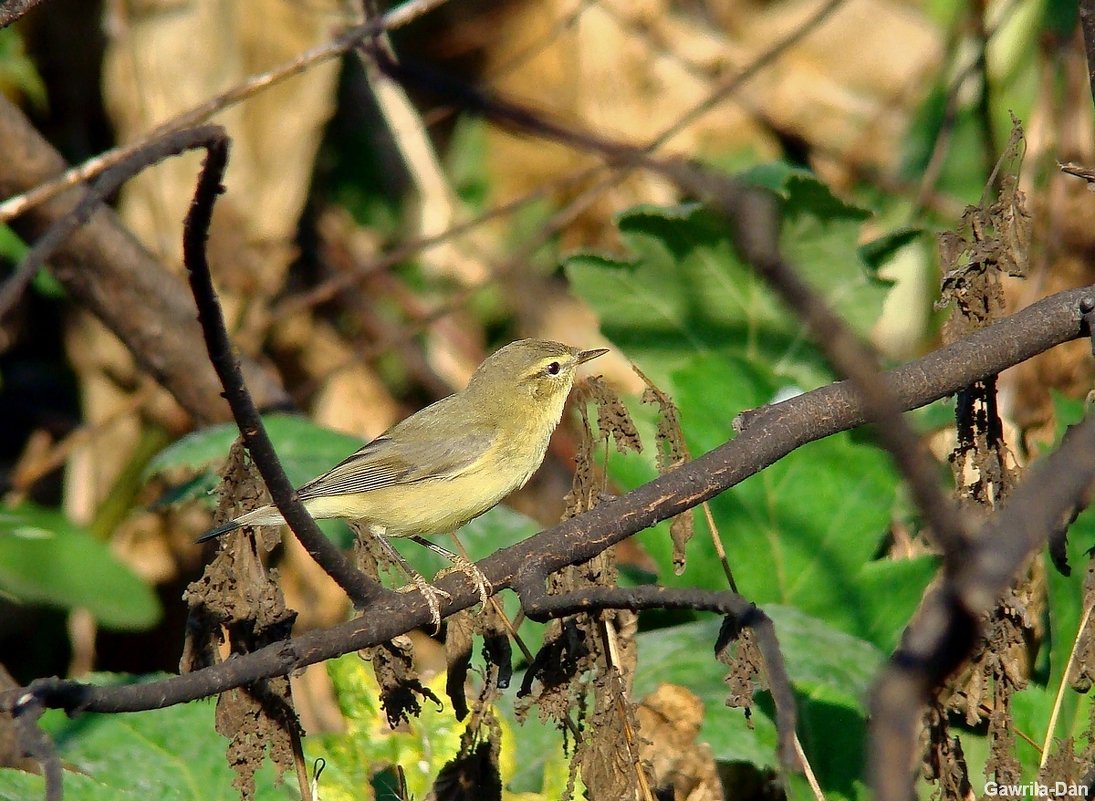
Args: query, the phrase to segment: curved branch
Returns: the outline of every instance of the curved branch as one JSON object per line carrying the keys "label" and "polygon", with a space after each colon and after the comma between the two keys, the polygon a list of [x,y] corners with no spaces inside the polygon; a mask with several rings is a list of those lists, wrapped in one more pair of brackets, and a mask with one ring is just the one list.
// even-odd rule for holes
{"label": "curved branch", "polygon": [[988,521],[974,539],[961,566],[927,596],[904,635],[903,642],[880,677],[873,692],[869,754],[870,779],[879,801],[907,801],[911,796],[912,778],[894,767],[912,764],[918,743],[920,714],[935,688],[969,656],[977,644],[981,618],[991,609],[1032,554],[1043,546],[1065,510],[1082,505],[1095,480],[1095,417],[1089,417],[1066,436],[1059,449],[1030,468],[1026,478],[1009,496],[1003,508]]}
{"label": "curved branch", "polygon": [[232,346],[213,284],[205,250],[216,197],[224,191],[221,183],[227,163],[230,140],[222,126],[207,125],[193,130],[195,138],[207,151],[190,209],[184,222],[183,254],[209,357],[225,390],[225,395],[246,446],[271,494],[273,502],[303,546],[317,563],[334,579],[359,607],[367,606],[386,591],[380,584],[354,568],[348,559],[321,531],[295,495],[295,489],[285,474],[246,385]]}
{"label": "curved branch", "polygon": [[[867,420],[860,400],[848,382],[840,382],[760,410],[740,435],[712,451],[632,491],[492,555],[477,565],[495,588],[510,587],[521,572],[530,569],[549,572],[590,559],[608,547],[653,524],[701,503],[770,465],[803,444],[861,425]],[[358,649],[375,645],[432,621],[432,612],[420,594],[385,594],[370,607],[369,614],[325,630],[312,631],[209,668],[151,684],[101,688],[55,679],[36,681],[30,687],[46,707],[107,712],[139,711],[197,699],[266,677],[286,673]],[[1056,294],[963,339],[882,375],[903,409],[912,409],[946,396],[971,383],[1004,370],[1054,346],[1087,334],[1080,310],[1081,299],[1095,297],[1095,286]],[[451,574],[435,583],[452,597],[440,605],[443,616],[478,603],[478,593],[462,575]],[[0,707],[9,709],[23,689],[0,695]]]}

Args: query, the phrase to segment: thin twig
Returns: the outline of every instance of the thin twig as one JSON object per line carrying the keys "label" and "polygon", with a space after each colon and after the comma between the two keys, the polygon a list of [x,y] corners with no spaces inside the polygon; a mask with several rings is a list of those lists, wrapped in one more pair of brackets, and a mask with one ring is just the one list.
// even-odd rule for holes
{"label": "thin twig", "polygon": [[215,197],[223,191],[221,182],[227,162],[229,141],[223,127],[208,125],[194,130],[204,137],[202,144],[207,151],[191,206],[184,223],[183,256],[209,355],[225,390],[225,394],[245,444],[270,492],[272,501],[309,554],[347,593],[358,607],[367,606],[386,591],[380,584],[354,568],[342,553],[320,530],[301,502],[296,499],[294,488],[285,474],[257,410],[246,387],[225,326],[223,315],[212,281],[205,248]]}
{"label": "thin twig", "polygon": [[1051,744],[1053,739],[1057,720],[1062,704],[1068,682],[1068,677],[1076,658],[1081,640],[1083,637],[1092,613],[1093,604],[1089,603],[1085,607],[1084,612],[1074,639],[1068,660],[1060,677],[1053,707],[1047,726],[1044,742],[1040,749],[1041,753],[1039,770],[1044,768],[1049,757]]}
{"label": "thin twig", "polygon": [[799,759],[802,763],[804,775],[816,801],[825,801],[824,793],[820,785],[798,737],[797,732],[794,736],[794,746]]}
{"label": "thin twig", "polygon": [[101,176],[88,191],[74,210],[49,228],[26,254],[12,275],[0,288],[0,320],[10,312],[40,266],[48,260],[74,231],[86,222],[98,209],[103,200],[144,167],[170,157],[202,146],[206,132],[191,129],[175,132],[148,143],[140,150],[129,153]]}
{"label": "thin twig", "polygon": [[[847,382],[839,382],[771,406],[730,441],[623,496],[606,501],[588,511],[500,551],[477,565],[498,590],[510,586],[519,572],[533,565],[545,573],[586,561],[634,533],[695,506],[769,466],[802,445],[863,424],[867,420],[860,398]],[[13,709],[29,691],[46,707],[104,712],[141,711],[205,697],[264,678],[286,674],[311,664],[387,641],[432,619],[429,607],[417,594],[388,593],[379,598],[368,614],[325,630],[312,631],[198,671],[146,684],[104,687],[57,679],[37,679],[28,687],[0,693],[0,709]],[[1082,300],[1095,297],[1095,286],[1055,294],[883,376],[905,409],[916,408],[950,394],[986,376],[996,374],[1058,344],[1087,334],[1079,308]],[[999,527],[986,532],[993,547],[1015,536],[1018,529],[1038,538],[1051,527],[1010,513],[1015,497],[1000,519]],[[445,614],[475,605],[480,597],[461,574],[440,579],[435,586],[451,595]],[[1060,500],[1048,493],[1045,498],[1025,499],[1031,507],[1057,504]],[[889,766],[908,764],[909,752],[899,752],[899,760],[874,763]],[[1050,472],[1062,468],[1053,455],[1043,463]],[[1005,552],[1000,567],[1015,563]]]}
{"label": "thin twig", "polygon": [[738,590],[726,552],[723,546],[719,532],[708,502],[701,504],[715,551],[722,567],[730,589],[736,593]]}

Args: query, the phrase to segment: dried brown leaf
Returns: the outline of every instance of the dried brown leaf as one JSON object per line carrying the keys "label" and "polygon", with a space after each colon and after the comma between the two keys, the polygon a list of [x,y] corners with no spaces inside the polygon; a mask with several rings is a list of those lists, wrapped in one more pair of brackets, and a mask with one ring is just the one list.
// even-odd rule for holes
{"label": "dried brown leaf", "polygon": [[1025,146],[1021,124],[1013,117],[1012,135],[993,173],[994,178],[1007,168],[1007,173],[1001,177],[995,202],[966,207],[958,231],[944,233],[939,238],[939,251],[944,274],[938,308],[953,306],[954,312],[944,327],[944,339],[950,341],[989,324],[1003,313],[1005,301],[1001,280],[1002,276],[1023,276],[1028,265],[1031,237],[1031,216],[1026,208],[1024,194],[1019,188],[1018,175]]}
{"label": "dried brown leaf", "polygon": [[[620,396],[599,377],[592,377],[576,385],[575,396],[581,421],[575,472],[571,489],[566,498],[566,506],[563,517],[567,519],[587,510],[597,503],[603,490],[604,478],[599,476],[594,461],[595,449],[602,443],[606,449],[610,438],[614,441],[618,452],[641,452],[641,442],[633,421]],[[593,432],[588,409],[589,404],[595,405],[597,416],[597,432]]]}
{"label": "dried brown leaf", "polygon": [[580,706],[585,693],[584,678],[592,664],[592,654],[583,631],[579,630],[576,617],[549,622],[546,630],[543,643],[526,672],[515,705],[516,718],[523,721],[533,706],[537,707],[540,720],[561,723],[567,716],[572,708]]}
{"label": "dried brown leaf", "polygon": [[932,797],[948,800],[972,801],[975,797],[969,778],[969,771],[960,740],[957,736],[952,737],[949,732],[946,713],[941,707],[934,705],[926,712],[928,745],[925,753],[923,769],[925,778],[938,786]]}
{"label": "dried brown leaf", "polygon": [[[1075,657],[1067,678],[1070,686],[1077,692],[1087,693],[1095,682],[1095,614],[1086,614],[1087,623],[1077,635],[1077,642],[1075,646]],[[1095,562],[1089,558],[1084,581],[1083,610],[1091,610],[1095,602]]]}
{"label": "dried brown leaf", "polygon": [[595,442],[588,414],[588,409],[583,390],[579,390],[577,406],[581,422],[576,459],[576,465],[571,488],[565,498],[565,506],[562,518],[568,519],[577,515],[588,509],[595,503],[596,495],[594,454]]}
{"label": "dried brown leaf", "polygon": [[444,647],[447,665],[446,676],[446,693],[450,700],[456,720],[463,720],[468,714],[465,686],[471,661],[472,636],[475,625],[469,610],[462,610],[446,618],[446,629]]}
{"label": "dried brown leaf", "polygon": [[431,690],[422,684],[414,666],[413,645],[409,637],[402,635],[384,644],[363,650],[361,656],[372,663],[380,689],[380,700],[390,726],[394,729],[402,722],[418,716],[421,711],[420,698],[427,699],[441,707],[442,702]]}
{"label": "dried brown leaf", "polygon": [[599,376],[592,376],[584,382],[587,399],[594,403],[597,409],[597,426],[602,439],[612,438],[619,453],[632,452],[638,453],[642,451],[642,443],[630,413],[618,393]]}
{"label": "dried brown leaf", "polygon": [[[541,720],[564,721],[570,708],[586,695],[590,678],[603,671],[607,663],[601,628],[601,621],[619,621],[628,632],[617,639],[617,649],[629,655],[634,633],[621,612],[611,610],[594,615],[578,615],[550,621],[545,631],[543,644],[526,673],[519,697],[521,714],[525,715],[532,704],[539,707]],[[552,594],[561,594],[596,586],[615,586],[617,577],[614,552],[610,549],[584,564],[566,567],[548,577],[548,591]]]}
{"label": "dried brown leaf", "polygon": [[437,801],[502,801],[502,783],[497,754],[489,742],[478,742],[472,749],[462,750],[440,770],[433,786],[431,797]]}
{"label": "dried brown leaf", "polygon": [[682,575],[686,567],[686,547],[694,535],[694,517],[693,510],[689,509],[673,518],[670,524],[670,534],[673,545],[673,567],[676,575]]}
{"label": "dried brown leaf", "polygon": [[293,707],[289,679],[282,676],[261,681],[244,688],[237,688],[221,694],[218,699],[215,718],[215,729],[230,740],[226,753],[228,762],[236,775],[232,784],[240,793],[242,800],[255,798],[254,775],[261,766],[265,756],[269,755],[278,775],[294,769],[294,741],[304,735]]}
{"label": "dried brown leaf", "polygon": [[[656,405],[659,411],[656,435],[656,460],[659,474],[663,474],[691,459],[680,422],[679,410],[668,394],[655,385],[638,367],[632,364],[632,369],[647,384],[641,399],[643,403]],[[674,518],[670,525],[670,533],[673,544],[673,562],[675,575],[682,575],[686,565],[686,548],[694,534],[695,524],[694,509],[689,509]]]}
{"label": "dried brown leaf", "polygon": [[649,764],[640,759],[640,750],[645,743],[639,734],[639,725],[634,706],[629,702],[621,675],[618,671],[612,670],[598,677],[593,684],[594,708],[588,722],[589,732],[582,740],[574,756],[590,798],[634,799],[642,783],[649,787],[654,784]]}
{"label": "dried brown leaf", "polygon": [[[296,614],[286,607],[275,570],[267,570],[254,547],[261,543],[268,550],[281,538],[264,534],[258,539],[236,534],[229,537],[199,579],[189,585],[184,595],[190,611],[180,671],[189,671],[220,661],[219,648],[226,634],[232,653],[246,653],[289,637]],[[228,761],[236,774],[234,785],[245,799],[254,797],[254,775],[268,754],[279,774],[294,767],[294,742],[303,734],[293,706],[288,679],[276,677],[220,694],[216,711],[216,730],[229,738]],[[222,474],[217,520],[225,520],[266,500],[264,486],[247,462],[241,443],[234,444]]]}
{"label": "dried brown leaf", "polygon": [[[763,657],[756,643],[755,637],[751,628],[740,628],[732,624],[730,643],[716,652],[716,657],[731,669],[724,680],[728,688],[726,703],[727,707],[743,709],[747,719],[751,719],[751,711],[756,691],[766,686]],[[724,631],[727,625],[724,621]]]}
{"label": "dried brown leaf", "polygon": [[501,800],[502,786],[499,764],[502,732],[500,723],[490,704],[483,704],[462,732],[460,748],[456,756],[442,768],[435,782],[431,797],[438,800],[449,799],[456,801]]}
{"label": "dried brown leaf", "polygon": [[651,764],[652,772],[658,781],[658,796],[699,801],[720,801],[724,798],[717,767],[709,746],[697,740],[704,715],[703,702],[686,687],[663,683],[639,703],[636,712],[641,731],[646,742],[641,752],[644,759]]}
{"label": "dried brown leaf", "polygon": [[489,604],[476,618],[476,630],[483,638],[483,647],[482,652],[485,665],[485,678],[483,691],[480,696],[481,705],[485,704],[489,698],[500,689],[508,687],[512,676],[512,650],[511,637],[512,627],[504,617],[504,613],[499,605]]}
{"label": "dried brown leaf", "polygon": [[[1062,741],[1057,741],[1038,776],[1039,781],[1052,787],[1058,782],[1063,782],[1070,785],[1077,785],[1086,780],[1085,770],[1090,770],[1092,763],[1088,760],[1084,760],[1082,755],[1076,753],[1074,739],[1070,737]],[[1066,793],[1062,795],[1078,795],[1075,793]]]}
{"label": "dried brown leaf", "polygon": [[1022,769],[1015,752],[1016,739],[1014,728],[1014,718],[1011,710],[1010,697],[997,692],[997,704],[989,718],[989,733],[990,753],[985,765],[984,775],[1000,785],[1014,785],[1021,781]]}

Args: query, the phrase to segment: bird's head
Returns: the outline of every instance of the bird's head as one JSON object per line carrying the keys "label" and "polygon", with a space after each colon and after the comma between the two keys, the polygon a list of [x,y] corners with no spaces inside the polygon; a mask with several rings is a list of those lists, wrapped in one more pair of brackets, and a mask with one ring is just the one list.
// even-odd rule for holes
{"label": "bird's head", "polygon": [[492,407],[511,407],[509,411],[514,415],[535,415],[539,412],[557,422],[566,398],[573,385],[577,366],[608,352],[604,348],[581,350],[554,341],[531,339],[523,339],[511,343],[498,350],[482,363],[471,378],[467,389]]}

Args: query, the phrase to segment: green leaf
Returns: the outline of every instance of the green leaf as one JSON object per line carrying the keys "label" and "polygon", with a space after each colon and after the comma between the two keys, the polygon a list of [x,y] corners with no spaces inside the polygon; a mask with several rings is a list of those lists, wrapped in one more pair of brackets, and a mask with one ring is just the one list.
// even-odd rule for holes
{"label": "green leaf", "polygon": [[[237,801],[239,794],[232,784],[234,776],[225,759],[227,740],[214,732],[215,704],[195,701],[158,710],[121,714],[84,714],[70,720],[56,711],[43,716],[43,725],[53,737],[63,761],[74,769],[64,771],[65,798],[80,801],[142,801],[149,798],[164,801]],[[7,769],[0,769],[0,800],[11,801],[45,797],[42,778]],[[292,776],[276,784],[268,762],[257,774],[257,801],[300,798]],[[97,677],[99,681],[130,683],[135,680],[115,676]]]}
{"label": "green leaf", "polygon": [[901,249],[925,235],[925,230],[919,227],[905,226],[896,229],[859,247],[859,254],[862,259],[875,273],[892,258]]}
{"label": "green leaf", "polygon": [[[363,443],[361,439],[320,426],[304,417],[279,413],[263,416],[263,422],[291,482],[296,486],[326,471],[361,447]],[[186,468],[191,471],[207,470],[220,465],[239,434],[235,424],[227,423],[196,431],[178,440],[151,460],[146,471],[146,477],[175,468]]]}
{"label": "green leaf", "polygon": [[[826,790],[850,799],[858,794],[853,786],[861,768],[860,755],[865,731],[865,702],[870,684],[883,659],[883,653],[869,643],[836,630],[823,621],[791,608],[773,604],[762,607],[773,620],[781,651],[796,694],[801,721],[799,731],[805,749]],[[706,715],[698,739],[709,744],[717,761],[749,761],[760,767],[775,767],[777,737],[769,702],[753,709],[753,729],[748,724],[742,711],[725,707],[727,667],[716,661],[713,651],[721,620],[707,619],[638,635],[639,660],[635,680],[635,697],[643,697],[664,682],[682,685],[701,697]]]}
{"label": "green leaf", "polygon": [[863,596],[870,599],[869,615],[864,632],[864,637],[885,652],[890,654],[898,645],[903,632],[918,607],[925,589],[939,570],[939,559],[934,556],[920,556],[907,559],[880,559],[866,563],[859,572],[857,577],[859,588]]}
{"label": "green leaf", "polygon": [[153,626],[161,616],[160,604],[150,587],[111,554],[108,548],[58,512],[23,503],[18,507],[0,510],[0,591],[20,603],[49,605],[68,609],[78,607],[89,609],[103,627],[114,629],[143,629]]}
{"label": "green leaf", "polygon": [[[809,389],[829,381],[830,375],[817,348],[805,339],[801,320],[790,313],[739,258],[729,240],[724,222],[694,203],[665,208],[642,206],[627,211],[618,218],[619,230],[633,258],[620,260],[594,254],[578,254],[567,260],[567,272],[575,292],[599,314],[603,332],[659,384],[697,355],[737,356],[771,365],[779,375]],[[753,169],[743,179],[770,188],[784,198],[781,243],[784,253],[813,287],[860,332],[868,331],[879,315],[886,287],[873,278],[857,249],[858,231],[866,213],[835,198],[824,185],[804,171],[778,164]]]}
{"label": "green leaf", "polygon": [[11,27],[0,30],[0,92],[10,95],[22,94],[41,111],[47,107],[47,94],[45,85],[33,62],[27,55],[22,38],[17,30]]}
{"label": "green leaf", "polygon": [[[935,570],[930,558],[906,563],[875,560],[889,529],[896,502],[897,476],[886,453],[845,433],[806,445],[712,500],[711,508],[741,593],[760,604],[789,604],[885,649],[893,646]],[[732,417],[741,410],[763,405],[786,388],[775,374],[757,363],[738,358],[711,356],[693,359],[688,367],[675,371],[663,386],[677,403],[687,442],[694,456],[707,452],[733,436]],[[710,536],[701,528],[687,548],[687,570],[679,578],[672,573],[672,546],[662,526],[640,534],[639,539],[658,564],[663,584],[724,588],[726,583]],[[656,473],[649,457],[621,457],[614,454],[608,460],[609,474],[626,490],[650,480]]]}
{"label": "green leaf", "polygon": [[8,225],[0,225],[0,258],[16,263],[23,259],[30,249],[21,238]]}

